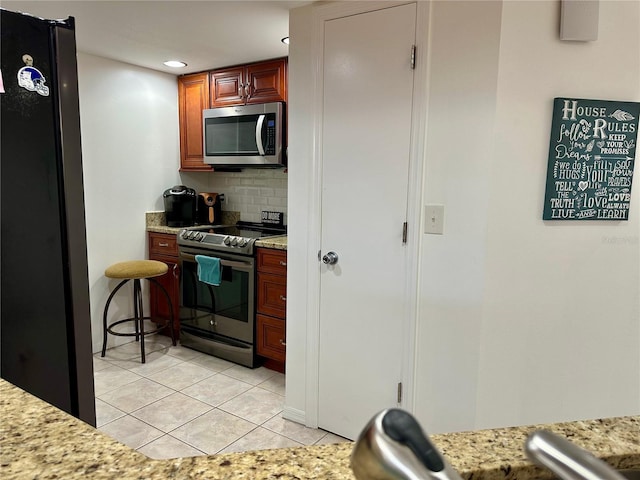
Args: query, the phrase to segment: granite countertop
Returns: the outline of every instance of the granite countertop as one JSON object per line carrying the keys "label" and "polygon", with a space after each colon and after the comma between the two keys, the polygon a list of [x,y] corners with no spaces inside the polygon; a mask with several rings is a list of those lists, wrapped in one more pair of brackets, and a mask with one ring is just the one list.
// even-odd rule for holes
{"label": "granite countertop", "polygon": [[[166,220],[164,212],[146,212],[145,220],[146,222],[146,230],[150,232],[177,235],[183,227],[172,227],[166,226]],[[269,248],[283,250],[287,250],[287,235],[282,236],[272,237],[256,241],[255,246],[258,247]],[[223,211],[223,223],[232,225],[236,223],[239,218],[239,212],[227,212]]]}
{"label": "granite countertop", "polygon": [[[0,378],[0,405],[3,411],[0,426],[0,479],[111,479],[115,480],[170,479],[204,479],[211,480],[234,479],[354,479],[348,464],[353,444],[348,443],[224,454],[166,460],[152,460],[107,436],[86,424],[5,381]],[[549,473],[531,465],[524,456],[522,445],[528,433],[538,428],[545,428],[561,434],[618,468],[640,468],[640,416],[636,416],[522,427],[517,427],[449,434],[432,435],[432,440],[463,478],[477,480],[526,480],[552,477]]]}
{"label": "granite countertop", "polygon": [[161,233],[177,235],[183,228],[181,227],[171,227],[160,225],[154,225],[150,226],[147,226],[146,229],[149,232]]}
{"label": "granite countertop", "polygon": [[256,247],[270,248],[274,249],[283,250],[287,250],[287,237],[285,234],[284,236],[270,237],[261,240],[257,240],[255,244]]}

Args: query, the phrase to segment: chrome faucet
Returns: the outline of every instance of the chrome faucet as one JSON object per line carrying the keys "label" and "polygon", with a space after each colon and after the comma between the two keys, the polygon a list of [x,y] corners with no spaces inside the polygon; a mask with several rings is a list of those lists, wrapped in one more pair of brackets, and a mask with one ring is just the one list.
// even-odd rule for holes
{"label": "chrome faucet", "polygon": [[545,467],[550,470],[563,480],[626,480],[623,476],[603,461],[597,458],[587,451],[579,447],[560,436],[545,430],[540,430],[530,434],[525,443],[525,451],[530,460],[540,466]]}
{"label": "chrome faucet", "polygon": [[396,409],[387,409],[374,416],[361,433],[354,446],[351,457],[351,467],[357,480],[462,480],[459,474],[451,467],[429,439],[413,416],[404,410]]}

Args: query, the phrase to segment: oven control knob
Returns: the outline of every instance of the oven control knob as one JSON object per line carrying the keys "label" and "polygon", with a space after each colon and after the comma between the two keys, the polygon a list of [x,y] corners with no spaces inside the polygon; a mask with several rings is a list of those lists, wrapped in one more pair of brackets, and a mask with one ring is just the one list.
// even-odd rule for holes
{"label": "oven control knob", "polygon": [[223,241],[224,244],[228,246],[229,245],[231,244],[231,238],[230,236],[226,236]]}
{"label": "oven control knob", "polygon": [[242,247],[246,246],[248,242],[249,241],[245,238],[242,238],[239,243],[239,246]]}
{"label": "oven control knob", "polygon": [[202,240],[204,236],[204,234],[203,234],[199,232],[198,232],[195,237],[195,240],[202,241]]}
{"label": "oven control knob", "polygon": [[236,237],[234,237],[231,242],[231,246],[237,246],[238,244],[238,238]]}
{"label": "oven control knob", "polygon": [[187,230],[183,230],[180,235],[183,239],[186,239],[188,235],[188,231]]}

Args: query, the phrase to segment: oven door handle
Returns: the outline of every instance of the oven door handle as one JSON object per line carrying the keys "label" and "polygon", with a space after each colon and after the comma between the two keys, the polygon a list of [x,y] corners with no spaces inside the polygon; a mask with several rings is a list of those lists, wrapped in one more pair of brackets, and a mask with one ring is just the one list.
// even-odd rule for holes
{"label": "oven door handle", "polygon": [[[234,268],[239,270],[250,271],[252,270],[251,265],[248,263],[220,259],[220,265]],[[189,261],[196,263],[195,256],[189,254],[181,253],[180,256],[181,259]]]}

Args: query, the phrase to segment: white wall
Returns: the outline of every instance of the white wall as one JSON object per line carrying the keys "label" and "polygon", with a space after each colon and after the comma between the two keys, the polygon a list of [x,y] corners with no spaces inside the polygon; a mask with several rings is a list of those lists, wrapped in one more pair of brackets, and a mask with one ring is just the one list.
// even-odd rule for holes
{"label": "white wall", "polygon": [[[144,211],[163,210],[162,193],[166,188],[180,182],[178,174],[179,162],[179,148],[177,98],[177,82],[174,76],[90,55],[79,53],[78,58],[79,91],[87,233],[88,266],[92,323],[93,350],[98,351],[102,345],[102,312],[109,292],[118,282],[104,278],[104,269],[117,261],[146,258],[147,248]],[[132,312],[131,290],[116,297],[110,310],[110,318],[129,316]],[[129,340],[109,335],[109,346]]]}
{"label": "white wall", "polygon": [[489,205],[486,282],[478,376],[479,382],[476,427],[635,414],[640,412],[640,196],[640,164],[637,160],[629,221],[614,222],[592,221],[573,223],[541,220],[553,96],[566,96],[611,100],[640,101],[640,2],[618,2],[600,1],[600,33],[597,42],[584,43],[559,41],[557,30],[559,14],[556,2],[505,2],[503,8],[494,156],[491,171],[492,184]]}
{"label": "white wall", "polygon": [[303,423],[310,420],[306,418],[307,401],[306,390],[306,368],[305,358],[307,347],[306,338],[308,272],[309,244],[308,237],[312,229],[309,220],[314,181],[313,152],[314,147],[312,102],[309,91],[313,83],[314,72],[310,56],[312,26],[311,17],[312,7],[303,7],[290,10],[289,78],[288,82],[289,118],[288,146],[289,158],[288,214],[289,218],[287,257],[287,332],[286,399],[284,413],[285,417]]}
{"label": "white wall", "polygon": [[[429,43],[428,108],[423,202],[446,205],[444,236],[422,236],[414,413],[430,433],[584,418],[637,414],[640,406],[640,188],[634,187],[629,222],[542,222],[542,211],[553,98],[557,96],[640,101],[640,3],[600,1],[600,38],[594,43],[571,43],[559,41],[559,1],[481,2],[432,2]],[[312,7],[292,10],[290,30],[290,118],[289,247],[287,387],[286,410],[303,419],[310,401],[306,396],[305,371],[306,329],[307,263],[310,252],[306,244],[312,167],[313,126],[308,117],[308,91],[315,73],[310,58],[312,47],[309,37]]]}
{"label": "white wall", "polygon": [[445,204],[445,235],[424,235],[422,239],[417,337],[414,402],[416,413],[429,431],[462,430],[474,424],[477,382],[477,369],[486,266],[485,252],[487,239],[488,203],[490,189],[494,123],[500,40],[501,2],[434,2],[432,6],[429,39],[428,105],[423,204]]}
{"label": "white wall", "polygon": [[558,38],[559,1],[530,1],[486,4],[435,2],[431,30],[430,102],[426,152],[425,203],[445,203],[447,212],[444,237],[423,237],[415,413],[429,431],[445,431],[634,414],[640,411],[640,339],[639,277],[640,189],[634,189],[629,222],[542,222],[542,215],[553,97],[562,96],[630,101],[640,99],[640,14],[638,2],[600,2],[600,38],[594,43],[561,42]]}

